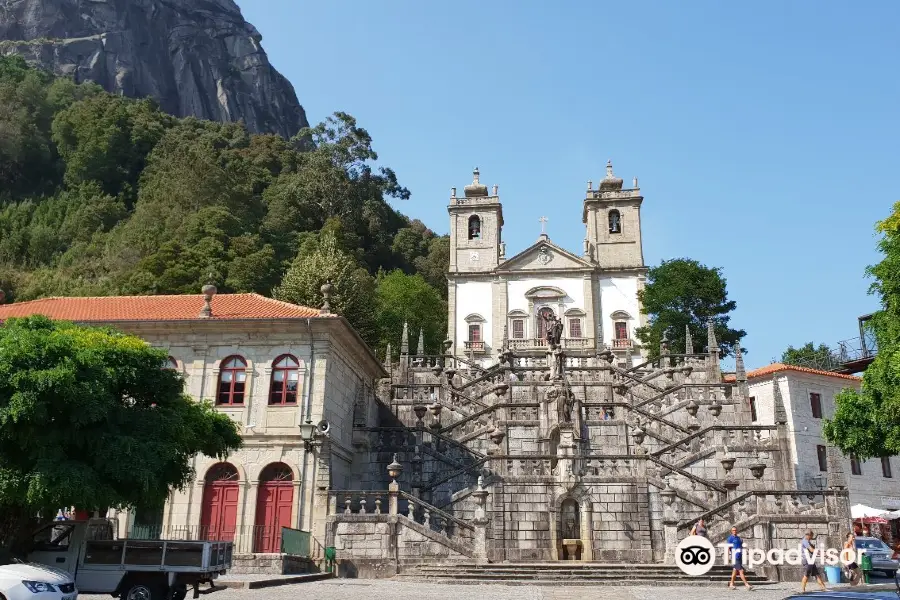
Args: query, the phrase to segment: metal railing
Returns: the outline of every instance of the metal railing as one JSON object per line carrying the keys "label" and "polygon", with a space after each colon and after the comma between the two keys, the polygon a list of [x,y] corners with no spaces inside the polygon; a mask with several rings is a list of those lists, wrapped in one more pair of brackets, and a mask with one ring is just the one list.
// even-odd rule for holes
{"label": "metal railing", "polygon": [[[310,544],[308,532],[279,526],[255,526],[235,527],[193,526],[135,525],[124,536],[129,539],[144,540],[224,541],[234,543],[236,552],[267,553],[285,553],[308,557]],[[284,550],[286,543],[291,550]]]}

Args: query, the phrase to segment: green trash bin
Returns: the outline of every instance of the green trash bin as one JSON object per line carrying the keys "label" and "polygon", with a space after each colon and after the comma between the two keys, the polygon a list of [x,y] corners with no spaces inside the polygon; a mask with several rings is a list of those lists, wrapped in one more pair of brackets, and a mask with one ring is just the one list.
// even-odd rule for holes
{"label": "green trash bin", "polygon": [[336,554],[336,548],[332,546],[325,548],[326,571],[330,573],[333,572]]}
{"label": "green trash bin", "polygon": [[867,553],[863,553],[859,564],[862,571],[863,571],[864,581],[866,584],[870,583],[870,574],[872,570],[872,561],[871,556]]}

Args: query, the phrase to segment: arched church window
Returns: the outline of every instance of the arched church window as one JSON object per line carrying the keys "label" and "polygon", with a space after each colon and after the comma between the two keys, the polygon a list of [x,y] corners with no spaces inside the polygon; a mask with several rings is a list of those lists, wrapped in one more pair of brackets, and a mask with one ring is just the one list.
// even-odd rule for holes
{"label": "arched church window", "polygon": [[468,239],[481,239],[481,222],[480,218],[476,215],[471,215],[468,221]]}
{"label": "arched church window", "polygon": [[619,211],[614,209],[610,211],[608,216],[609,222],[609,233],[621,233],[622,227],[621,221],[621,217]]}

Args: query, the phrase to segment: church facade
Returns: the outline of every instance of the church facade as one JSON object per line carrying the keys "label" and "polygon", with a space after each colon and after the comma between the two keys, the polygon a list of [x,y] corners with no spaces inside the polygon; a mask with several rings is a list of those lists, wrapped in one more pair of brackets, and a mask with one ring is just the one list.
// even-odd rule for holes
{"label": "church facade", "polygon": [[622,366],[641,361],[642,352],[634,331],[643,324],[638,292],[644,284],[647,270],[642,253],[640,208],[643,200],[635,178],[632,189],[623,188],[623,180],[614,175],[612,165],[607,163],[607,174],[596,189],[590,181],[583,203],[582,217],[586,235],[579,255],[554,243],[544,231],[533,245],[508,258],[503,237],[503,209],[496,185],[489,194],[476,167],[472,181],[459,196],[453,187],[449,205],[451,253],[448,276],[449,334],[456,356],[466,356],[484,366],[496,363],[504,346],[526,355],[542,356],[547,350],[546,327],[557,319],[562,325],[561,345],[571,356],[592,355],[602,348],[609,348]]}

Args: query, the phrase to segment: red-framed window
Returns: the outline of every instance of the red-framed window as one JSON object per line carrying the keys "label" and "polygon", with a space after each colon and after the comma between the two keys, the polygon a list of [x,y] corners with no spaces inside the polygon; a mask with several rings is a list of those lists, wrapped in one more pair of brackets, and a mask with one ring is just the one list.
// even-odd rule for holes
{"label": "red-framed window", "polygon": [[296,404],[297,400],[299,381],[299,362],[296,357],[289,355],[282,355],[273,362],[270,386],[269,405],[275,405]]}
{"label": "red-framed window", "polygon": [[581,318],[569,318],[569,338],[582,338]]}
{"label": "red-framed window", "polygon": [[469,324],[468,329],[469,336],[468,341],[473,342],[481,342],[481,324]]}
{"label": "red-framed window", "polygon": [[615,338],[621,340],[628,339],[627,323],[621,321],[615,323]]}
{"label": "red-framed window", "polygon": [[216,403],[219,405],[242,405],[244,401],[246,382],[246,374],[247,362],[240,356],[232,356],[225,359],[221,362],[217,392],[217,399]]}

